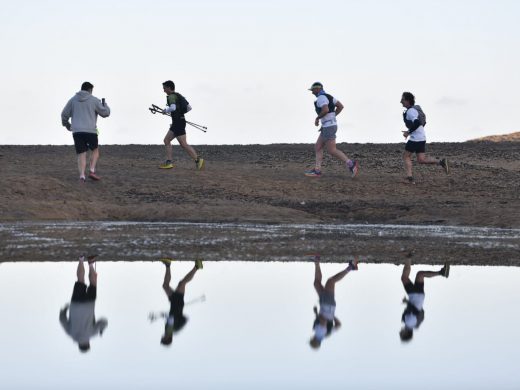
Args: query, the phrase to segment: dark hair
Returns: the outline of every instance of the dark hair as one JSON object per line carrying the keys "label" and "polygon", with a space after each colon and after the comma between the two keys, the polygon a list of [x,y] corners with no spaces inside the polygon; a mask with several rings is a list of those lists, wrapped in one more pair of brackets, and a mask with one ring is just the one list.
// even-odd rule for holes
{"label": "dark hair", "polygon": [[78,344],[79,350],[82,352],[86,352],[90,350],[90,345],[88,342],[84,344]]}
{"label": "dark hair", "polygon": [[175,83],[173,81],[169,80],[166,81],[162,84],[163,86],[168,88],[174,91],[175,91]]}
{"label": "dark hair", "polygon": [[402,96],[404,100],[408,101],[412,106],[415,105],[415,96],[410,92],[403,92]]}
{"label": "dark hair", "polygon": [[89,82],[85,81],[87,82],[84,82],[81,86],[81,90],[83,91],[87,91],[92,90],[94,86]]}
{"label": "dark hair", "polygon": [[413,329],[408,328],[404,327],[406,328],[401,329],[400,334],[399,332],[400,336],[402,342],[409,342],[413,337]]}

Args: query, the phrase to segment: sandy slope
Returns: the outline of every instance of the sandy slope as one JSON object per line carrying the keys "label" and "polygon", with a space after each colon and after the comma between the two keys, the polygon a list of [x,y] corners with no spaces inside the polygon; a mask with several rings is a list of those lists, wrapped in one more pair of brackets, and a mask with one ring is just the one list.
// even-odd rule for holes
{"label": "sandy slope", "polygon": [[402,144],[340,144],[340,148],[361,162],[360,176],[353,181],[339,162],[326,158],[323,178],[306,178],[302,172],[313,163],[313,145],[196,146],[208,163],[205,171],[197,172],[186,154],[177,147],[174,151],[177,165],[173,170],[158,170],[158,165],[163,157],[163,147],[142,145],[102,146],[99,173],[104,179],[100,182],[91,182],[81,185],[77,179],[75,154],[72,146],[0,146],[0,221],[43,220],[234,221],[276,222],[385,223],[463,225],[520,228],[520,149],[517,143],[459,143],[429,144],[429,153],[434,156],[446,156],[451,160],[452,173],[448,176],[437,166],[415,166],[416,186],[403,184]]}

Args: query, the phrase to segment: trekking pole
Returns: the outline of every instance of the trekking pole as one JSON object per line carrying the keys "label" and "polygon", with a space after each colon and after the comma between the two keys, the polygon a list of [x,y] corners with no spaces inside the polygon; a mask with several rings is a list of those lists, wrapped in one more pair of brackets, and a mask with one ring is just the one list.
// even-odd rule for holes
{"label": "trekking pole", "polygon": [[[170,116],[171,118],[171,113],[164,112],[164,110],[158,106],[153,104],[149,108],[150,112],[153,114],[159,113],[165,115]],[[188,124],[193,127],[201,131],[206,132],[207,132],[207,127],[202,125],[197,124],[186,120],[186,124]]]}
{"label": "trekking pole", "polygon": [[207,131],[207,127],[200,125],[187,121],[186,122],[186,123],[199,130],[206,133]]}

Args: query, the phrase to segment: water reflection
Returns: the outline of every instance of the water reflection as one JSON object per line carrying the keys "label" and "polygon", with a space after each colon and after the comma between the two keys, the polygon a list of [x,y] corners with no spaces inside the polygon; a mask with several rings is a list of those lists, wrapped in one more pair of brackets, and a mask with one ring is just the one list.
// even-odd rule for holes
{"label": "water reflection", "polygon": [[[95,315],[95,305],[97,294],[97,273],[95,267],[95,263],[96,255],[86,258],[82,255],[79,259],[76,271],[77,280],[74,285],[70,303],[65,305],[60,311],[59,319],[62,326],[65,331],[78,345],[80,351],[85,352],[90,351],[90,338],[98,334],[102,335],[109,322],[104,317],[96,322]],[[86,259],[88,263],[89,273],[88,272],[89,285],[87,286],[85,282],[85,268],[84,263]],[[67,310],[69,315],[67,316]]]}
{"label": "water reflection", "polygon": [[[196,259],[193,267],[180,281],[175,289],[170,286],[171,280],[171,269],[172,259],[162,259],[162,262],[165,266],[165,273],[162,287],[166,294],[170,303],[170,309],[168,313],[160,313],[159,316],[165,319],[165,323],[164,334],[161,339],[161,344],[167,346],[171,345],[173,339],[173,335],[183,329],[189,319],[183,313],[185,304],[184,297],[187,284],[192,280],[198,270],[203,268],[202,260]],[[151,317],[152,321],[155,317]]]}
{"label": "water reflection", "polygon": [[406,307],[402,315],[401,320],[404,325],[399,333],[402,342],[408,342],[412,340],[414,334],[414,330],[418,329],[424,320],[424,311],[423,307],[425,298],[424,283],[424,278],[431,278],[441,276],[448,278],[450,269],[450,265],[447,263],[438,271],[426,271],[422,270],[417,272],[413,283],[410,278],[411,268],[411,259],[414,252],[409,252],[406,258],[401,277],[402,284],[408,296],[402,299],[404,304],[405,302]]}
{"label": "water reflection", "polygon": [[[331,263],[329,255],[318,261],[293,262],[205,261],[203,272],[197,271],[185,286],[183,315],[190,318],[179,333],[174,332],[171,346],[166,348],[160,343],[172,305],[161,287],[167,273],[164,264],[152,262],[98,262],[101,294],[95,305],[96,314],[110,314],[110,330],[101,340],[92,337],[90,352],[82,355],[57,323],[56,314],[70,292],[78,265],[77,261],[48,263],[29,262],[3,263],[0,267],[0,347],[1,387],[7,389],[84,389],[101,388],[149,389],[173,385],[182,389],[307,389],[325,386],[380,389],[414,389],[420,383],[431,389],[520,388],[520,372],[517,366],[520,359],[520,313],[518,309],[520,269],[515,267],[459,266],[451,268],[448,280],[423,276],[426,318],[410,343],[403,344],[398,336],[402,310],[403,285],[400,281],[404,260],[401,254],[400,265],[360,263],[360,272],[350,273],[335,283],[333,315],[343,326],[322,339],[319,353],[308,345],[314,316],[310,313],[318,293],[311,285],[318,269],[322,276],[322,288],[326,291],[327,280],[348,268],[346,263]],[[169,285],[175,290],[179,281],[194,271],[193,261],[171,264]],[[424,257],[417,256],[406,264],[409,279],[416,285],[416,272],[431,270],[439,273],[441,266],[418,264]],[[153,304],[166,312],[151,326],[147,318]],[[205,305],[189,305],[192,299],[210,291],[211,298]],[[41,288],[35,304],[34,288],[43,280],[54,288]],[[345,371],[346,362],[355,362],[355,369]],[[89,285],[87,260],[85,260],[85,284]],[[490,337],[490,328],[501,330]],[[322,306],[316,308],[318,320]]]}
{"label": "water reflection", "polygon": [[313,327],[314,334],[310,340],[310,346],[315,349],[319,349],[324,338],[330,336],[333,331],[339,329],[341,325],[340,321],[335,315],[336,308],[335,293],[335,285],[347,275],[351,271],[358,269],[358,263],[357,259],[349,263],[345,269],[329,278],[323,286],[322,281],[322,274],[320,264],[320,256],[315,254],[314,259],[315,270],[314,283],[314,287],[318,295],[319,301],[319,310],[315,305],[313,309],[315,316]]}

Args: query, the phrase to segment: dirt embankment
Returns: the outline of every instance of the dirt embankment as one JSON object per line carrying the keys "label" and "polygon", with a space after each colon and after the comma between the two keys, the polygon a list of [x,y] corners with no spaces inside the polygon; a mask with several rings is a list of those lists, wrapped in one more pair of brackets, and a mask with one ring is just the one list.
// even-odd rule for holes
{"label": "dirt embankment", "polygon": [[380,223],[462,225],[520,228],[520,149],[518,143],[469,142],[433,144],[428,145],[430,155],[449,157],[452,172],[447,176],[439,166],[413,166],[417,182],[414,186],[403,184],[402,144],[339,144],[339,148],[361,163],[360,175],[352,180],[340,162],[326,157],[321,178],[306,178],[302,172],[313,165],[313,145],[303,144],[292,145],[196,146],[207,162],[205,171],[196,172],[194,164],[179,147],[174,147],[175,169],[161,171],[158,166],[163,157],[163,147],[146,145],[102,146],[98,171],[103,181],[79,184],[73,146],[0,146],[0,221],[45,221],[106,220],[167,221],[301,223]]}

